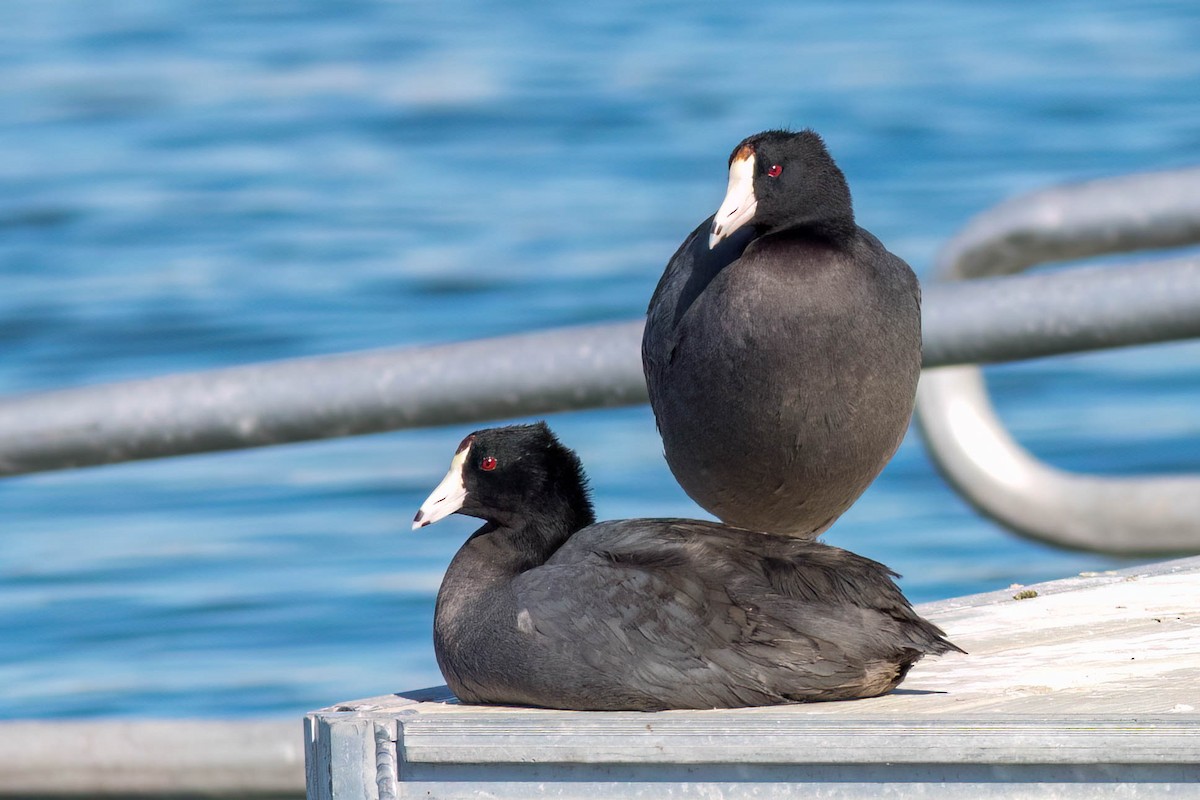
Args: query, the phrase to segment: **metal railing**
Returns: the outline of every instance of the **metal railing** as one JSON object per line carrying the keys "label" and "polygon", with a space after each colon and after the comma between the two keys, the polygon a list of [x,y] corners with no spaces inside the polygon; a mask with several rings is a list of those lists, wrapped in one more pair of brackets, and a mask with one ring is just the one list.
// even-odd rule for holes
{"label": "metal railing", "polygon": [[[0,399],[0,476],[436,425],[466,423],[569,410],[628,405],[647,401],[640,360],[641,320],[426,347],[390,349],[251,365]],[[939,277],[980,279],[927,285],[924,292],[924,367],[931,368],[1011,360],[1119,346],[1200,337],[1200,255],[1031,275],[979,278],[1018,271],[1034,263],[1140,248],[1174,246],[1200,241],[1200,168],[1053,189],[1009,202],[981,216],[948,246],[939,262]],[[952,484],[985,513],[1020,532],[1064,546],[1124,553],[1200,551],[1200,478],[1100,479],[1069,475],[1040,464],[1014,443],[991,412],[977,367],[927,370],[919,392],[920,425],[935,459]]]}
{"label": "metal railing", "polygon": [[[918,424],[931,455],[948,481],[976,508],[1018,533],[1063,547],[1122,554],[1162,554],[1200,551],[1200,475],[1099,477],[1072,473],[1044,464],[1013,440],[993,410],[979,367],[957,366],[923,373],[918,392]],[[955,281],[1015,273],[1038,264],[1140,249],[1173,247],[1200,242],[1200,168],[1124,177],[1050,189],[1015,199],[977,217],[941,251],[935,273],[939,280]],[[1077,269],[1060,274],[1080,277],[1079,293],[1063,304],[1029,295],[1014,303],[998,293],[991,313],[1023,317],[1031,337],[1047,342],[1076,336],[1084,318],[1107,321],[1111,331],[1122,331],[1109,344],[1131,343],[1159,327],[1184,330],[1196,323],[1195,293],[1200,284],[1200,268],[1195,259],[1177,275],[1168,264],[1187,264],[1188,258],[1115,272],[1108,268]],[[1095,291],[1089,276],[1105,274],[1116,279],[1103,292]],[[994,341],[982,320],[973,338]],[[1015,279],[992,278],[952,284],[962,286]]]}

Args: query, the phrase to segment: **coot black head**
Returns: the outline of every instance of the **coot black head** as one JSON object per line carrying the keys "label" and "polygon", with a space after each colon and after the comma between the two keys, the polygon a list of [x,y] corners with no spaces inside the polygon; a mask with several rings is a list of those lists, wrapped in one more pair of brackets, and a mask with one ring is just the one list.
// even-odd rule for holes
{"label": "coot black head", "polygon": [[798,132],[775,130],[757,134],[742,141],[733,151],[729,160],[729,182],[726,197],[714,218],[709,243],[710,249],[744,225],[752,224],[761,235],[801,224],[821,226],[837,231],[851,232],[855,226],[849,189],[844,176],[830,155],[821,137],[811,129]]}
{"label": "coot black head", "polygon": [[583,468],[575,453],[561,444],[546,424],[540,423],[479,430],[465,437],[459,445],[447,475],[434,490],[415,516],[413,530],[429,525],[453,513],[458,513],[505,525],[511,524],[516,516],[569,515],[577,528],[591,523],[594,517]]}

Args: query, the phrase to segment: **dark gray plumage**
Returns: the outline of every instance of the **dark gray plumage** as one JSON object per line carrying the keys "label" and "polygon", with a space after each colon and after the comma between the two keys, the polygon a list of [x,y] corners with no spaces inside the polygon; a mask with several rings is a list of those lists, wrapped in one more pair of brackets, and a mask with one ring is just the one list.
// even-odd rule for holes
{"label": "dark gray plumage", "polygon": [[816,133],[771,131],[745,139],[730,157],[730,188],[722,208],[688,237],[669,262],[650,303],[643,341],[643,366],[668,465],[685,491],[701,506],[730,525],[799,536],[816,535],[830,526],[867,488],[900,445],[912,413],[921,361],[919,287],[911,268],[855,223],[846,181]]}
{"label": "dark gray plumage", "polygon": [[456,512],[486,520],[451,561],[438,595],[433,635],[438,663],[451,689],[463,702],[526,705],[585,710],[647,710],[752,706],[873,696],[892,690],[921,656],[957,650],[935,626],[919,617],[892,581],[889,569],[873,561],[823,544],[694,520],[640,519],[595,523],[579,460],[543,424],[478,431],[465,439],[447,476],[417,513],[414,529]]}

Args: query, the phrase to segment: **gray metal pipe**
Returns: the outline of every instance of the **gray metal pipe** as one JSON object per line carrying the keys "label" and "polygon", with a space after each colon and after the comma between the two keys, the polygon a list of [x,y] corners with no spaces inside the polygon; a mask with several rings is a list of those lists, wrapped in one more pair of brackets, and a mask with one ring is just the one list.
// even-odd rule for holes
{"label": "gray metal pipe", "polygon": [[[981,370],[971,365],[925,371],[918,389],[918,425],[934,461],[950,483],[980,511],[1020,534],[1063,547],[1128,555],[1200,551],[1200,475],[1103,477],[1069,473],[1041,462],[1015,441],[992,409]],[[1200,242],[1200,172],[1200,168],[1125,177],[1051,189],[1012,200],[975,218],[940,254],[936,274],[943,280],[964,282],[931,286],[929,292],[1016,280],[1010,277],[978,280],[981,276],[1007,275],[1036,264],[1137,249],[1172,247]],[[1045,297],[1024,296],[1017,307],[1008,307],[1008,296],[994,295],[1000,313],[1036,317],[1046,314],[1037,337],[1049,342],[1060,337],[1079,338],[1076,323],[1081,315],[1105,317],[1124,337],[1139,328],[1138,316],[1150,325],[1180,330],[1190,327],[1191,300],[1174,292],[1189,292],[1192,279],[1160,282],[1166,263],[1127,271],[1125,289],[1103,297],[1081,294],[1049,316]],[[986,339],[1001,348],[981,320],[971,339]],[[1090,267],[1058,274],[1087,276]]]}
{"label": "gray metal pipe", "polygon": [[646,402],[646,391],[638,357],[642,322],[560,330],[436,346],[375,351],[265,363],[14,397],[0,401],[0,476],[159,457],[545,413],[571,409],[609,407]]}
{"label": "gray metal pipe", "polygon": [[1047,188],[1005,202],[977,216],[939,252],[935,273],[942,280],[959,280],[1018,273],[1035,265],[1062,262],[1106,254],[1185,246],[1200,242],[1200,167],[1136,174]]}
{"label": "gray metal pipe", "polygon": [[0,721],[0,797],[44,797],[263,798],[303,798],[305,787],[303,731],[299,722],[264,720],[225,721],[213,720],[105,720],[89,721]]}
{"label": "gray metal pipe", "polygon": [[[569,410],[630,405],[647,401],[639,354],[642,321],[631,321],[419,348],[400,348],[275,362],[12,397],[0,401],[0,476],[437,425],[460,424]],[[1115,346],[1200,336],[1200,256],[1161,262],[931,286],[925,292],[925,366],[1023,358]]]}
{"label": "gray metal pipe", "polygon": [[958,364],[991,363],[1179,339],[1200,338],[1200,254],[1187,257],[1110,266],[1080,268],[1061,272],[932,284],[925,287],[923,309],[924,368],[928,369]]}

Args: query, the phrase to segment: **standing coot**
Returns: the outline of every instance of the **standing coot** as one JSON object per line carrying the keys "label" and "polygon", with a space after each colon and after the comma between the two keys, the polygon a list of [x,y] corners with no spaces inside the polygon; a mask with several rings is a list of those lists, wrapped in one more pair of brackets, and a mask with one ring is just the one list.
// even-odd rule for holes
{"label": "standing coot", "polygon": [[730,525],[797,536],[817,535],[842,514],[875,478],[900,444],[911,416],[921,361],[919,286],[910,267],[855,222],[848,185],[817,133],[767,131],[739,143],[730,158],[728,192],[719,210],[688,237],[669,262],[650,303],[643,341],[643,366],[667,461],[684,490],[701,506]]}
{"label": "standing coot", "polygon": [[583,710],[647,710],[749,706],[873,696],[892,690],[921,656],[957,650],[934,625],[918,616],[893,582],[886,566],[824,544],[693,520],[643,519],[596,523],[579,459],[542,424],[479,430],[461,442],[447,475],[415,515],[414,530],[456,512],[481,518],[487,523],[472,535],[451,561],[437,598],[433,636],[438,663],[451,689],[463,702],[528,705]]}

